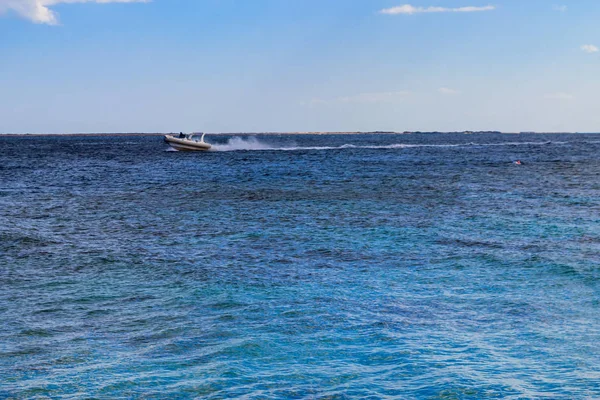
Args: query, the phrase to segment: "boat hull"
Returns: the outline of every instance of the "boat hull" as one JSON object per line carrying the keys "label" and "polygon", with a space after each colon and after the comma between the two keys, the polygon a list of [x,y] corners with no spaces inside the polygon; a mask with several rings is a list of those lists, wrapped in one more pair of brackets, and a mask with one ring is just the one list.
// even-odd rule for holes
{"label": "boat hull", "polygon": [[210,150],[212,146],[209,143],[182,138],[178,138],[170,135],[166,135],[163,140],[170,146],[175,149],[179,151],[206,151]]}

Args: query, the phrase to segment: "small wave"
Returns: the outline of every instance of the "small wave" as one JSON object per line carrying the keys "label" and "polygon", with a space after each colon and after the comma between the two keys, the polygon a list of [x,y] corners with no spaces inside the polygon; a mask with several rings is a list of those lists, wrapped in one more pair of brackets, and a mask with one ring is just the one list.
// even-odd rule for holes
{"label": "small wave", "polygon": [[477,143],[473,142],[457,144],[414,144],[398,143],[383,145],[367,145],[345,144],[337,146],[278,146],[263,142],[255,137],[250,137],[246,138],[240,137],[233,137],[224,144],[214,144],[211,150],[220,152],[237,151],[306,151],[356,149],[379,149],[383,150],[388,149],[421,148],[451,148],[474,147],[509,146],[533,146],[556,145],[565,145],[573,142],[564,141],[524,142]]}

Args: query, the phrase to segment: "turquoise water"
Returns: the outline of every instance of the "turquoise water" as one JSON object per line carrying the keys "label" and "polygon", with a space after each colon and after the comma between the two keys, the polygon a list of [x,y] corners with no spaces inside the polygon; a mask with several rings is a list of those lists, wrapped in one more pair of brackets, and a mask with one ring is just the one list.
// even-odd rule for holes
{"label": "turquoise water", "polygon": [[437,399],[526,398],[577,399],[600,397],[600,135],[420,135],[209,137],[218,150],[207,153],[168,152],[159,137],[50,137],[0,138],[0,398],[366,398]]}

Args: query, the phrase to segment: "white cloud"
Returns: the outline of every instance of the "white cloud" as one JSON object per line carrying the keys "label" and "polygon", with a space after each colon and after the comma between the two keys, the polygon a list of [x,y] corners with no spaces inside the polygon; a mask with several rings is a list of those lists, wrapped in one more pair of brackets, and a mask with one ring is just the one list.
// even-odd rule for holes
{"label": "white cloud", "polygon": [[545,95],[544,98],[552,100],[573,100],[575,97],[571,94],[563,92],[556,92],[558,93],[553,93]]}
{"label": "white cloud", "polygon": [[442,87],[438,89],[438,92],[444,95],[455,95],[460,93],[460,92],[454,89],[449,88],[445,87]]}
{"label": "white cloud", "polygon": [[495,10],[495,6],[490,5],[478,7],[474,6],[468,6],[455,8],[439,7],[423,7],[413,6],[409,4],[406,4],[390,8],[384,9],[378,11],[382,14],[395,15],[401,14],[410,15],[420,13],[432,13],[455,12],[475,12],[488,11]]}
{"label": "white cloud", "polygon": [[597,46],[589,44],[588,44],[580,46],[582,51],[583,49],[583,51],[591,54],[592,53],[598,52],[600,50]]}
{"label": "white cloud", "polygon": [[566,12],[568,8],[566,5],[554,5],[553,8],[553,10],[561,12]]}
{"label": "white cloud", "polygon": [[145,3],[151,0],[0,0],[0,15],[8,11],[14,11],[19,15],[36,23],[54,25],[58,24],[58,20],[56,12],[52,11],[51,7],[57,4],[64,3]]}

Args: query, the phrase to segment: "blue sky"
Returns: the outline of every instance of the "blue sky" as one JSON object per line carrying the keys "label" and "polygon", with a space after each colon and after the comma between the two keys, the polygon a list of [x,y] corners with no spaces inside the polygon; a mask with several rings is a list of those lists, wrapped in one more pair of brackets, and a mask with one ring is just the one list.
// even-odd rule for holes
{"label": "blue sky", "polygon": [[0,132],[22,133],[207,131],[211,132],[429,130],[575,131],[600,132],[599,96],[600,90],[600,2],[596,0],[565,1],[535,0],[411,0],[155,0],[147,2],[103,0],[101,5],[92,0],[0,0]]}

